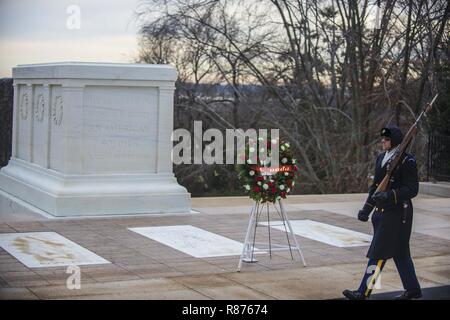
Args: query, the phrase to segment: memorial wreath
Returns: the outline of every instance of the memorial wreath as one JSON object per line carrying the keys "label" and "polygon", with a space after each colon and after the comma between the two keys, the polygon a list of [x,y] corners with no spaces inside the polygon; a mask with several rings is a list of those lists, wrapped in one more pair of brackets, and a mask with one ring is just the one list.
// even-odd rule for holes
{"label": "memorial wreath", "polygon": [[[286,198],[293,188],[295,183],[295,176],[298,168],[289,143],[281,141],[277,139],[268,139],[266,143],[260,138],[258,145],[259,150],[255,147],[256,143],[252,143],[246,144],[245,151],[244,164],[237,165],[237,170],[239,179],[244,189],[251,199],[261,203],[270,202],[274,203],[278,200]],[[270,167],[270,154],[271,142],[275,145],[279,145],[279,167]],[[263,157],[260,159],[258,151],[265,152],[264,148],[268,148],[268,158]],[[256,158],[256,164],[252,159]],[[257,154],[252,156],[253,153]]]}

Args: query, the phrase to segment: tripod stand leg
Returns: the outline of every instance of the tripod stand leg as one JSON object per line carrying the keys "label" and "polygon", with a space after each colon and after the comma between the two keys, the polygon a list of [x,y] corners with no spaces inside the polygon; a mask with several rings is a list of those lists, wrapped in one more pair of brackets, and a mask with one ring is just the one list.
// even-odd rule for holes
{"label": "tripod stand leg", "polygon": [[292,252],[292,248],[289,237],[289,232],[288,232],[286,224],[287,224],[285,220],[285,216],[281,213],[281,206],[280,204],[280,209],[279,211],[275,202],[274,205],[275,210],[276,208],[277,213],[279,216],[283,224],[284,229],[286,236],[287,241],[289,250],[291,257],[292,260],[294,260],[293,254]]}
{"label": "tripod stand leg", "polygon": [[282,202],[279,200],[280,207],[281,209],[281,213],[283,216],[284,220],[285,220],[292,235],[294,242],[302,260],[303,265],[306,266],[306,262],[305,262],[301,249],[294,233],[289,219],[288,218],[286,211]]}
{"label": "tripod stand leg", "polygon": [[[252,229],[255,222],[255,217],[257,213],[257,202],[254,202],[254,203],[251,210],[249,221],[242,252],[239,262],[237,271],[240,272],[244,259],[248,261],[248,253],[250,248],[250,244],[249,242]],[[252,256],[249,261],[253,261]]]}

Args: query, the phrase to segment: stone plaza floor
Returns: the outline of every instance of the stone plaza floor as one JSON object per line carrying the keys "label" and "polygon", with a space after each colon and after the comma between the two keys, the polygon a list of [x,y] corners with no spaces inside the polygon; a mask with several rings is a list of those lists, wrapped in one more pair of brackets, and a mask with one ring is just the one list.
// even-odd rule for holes
{"label": "stone plaza floor", "polygon": [[[67,267],[28,267],[4,249],[0,247],[0,299],[328,299],[341,298],[342,289],[353,289],[357,287],[365,269],[367,246],[341,247],[297,235],[307,266],[303,266],[296,251],[292,260],[289,251],[280,251],[256,255],[258,263],[244,263],[241,272],[236,272],[240,256],[236,255],[197,258],[128,229],[162,226],[189,225],[243,243],[248,222],[251,201],[245,197],[217,198],[192,198],[193,212],[188,214],[146,215],[92,218],[47,218],[40,215],[23,214],[10,215],[0,214],[0,234],[34,232],[55,232],[111,263],[87,265],[81,265],[80,289],[68,289],[66,283],[68,276]],[[419,280],[423,288],[450,285],[450,199],[420,195],[413,200],[415,211],[411,248]],[[371,223],[358,222],[355,215],[365,200],[366,194],[343,194],[339,195],[315,195],[291,196],[284,202],[291,221],[307,219],[367,234],[373,233]],[[377,293],[402,290],[402,285],[393,262],[389,260],[381,278],[381,288],[373,291]],[[286,239],[286,233],[271,227],[271,242],[282,242]],[[259,241],[268,241],[268,227],[259,227],[257,233]]]}

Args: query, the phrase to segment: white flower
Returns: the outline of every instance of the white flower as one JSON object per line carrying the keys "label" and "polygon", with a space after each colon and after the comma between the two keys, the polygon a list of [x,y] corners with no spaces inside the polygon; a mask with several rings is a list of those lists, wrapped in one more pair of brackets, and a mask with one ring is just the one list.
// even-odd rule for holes
{"label": "white flower", "polygon": [[257,183],[260,187],[262,183],[261,182],[261,181],[258,181]]}
{"label": "white flower", "polygon": [[284,145],[283,145],[279,148],[283,151],[285,150],[285,149]]}
{"label": "white flower", "polygon": [[295,164],[296,163],[296,159],[294,157],[292,160],[292,164]]}
{"label": "white flower", "polygon": [[288,143],[283,144],[288,148],[290,147],[290,144]]}
{"label": "white flower", "polygon": [[285,163],[283,164],[287,163],[288,159],[287,158],[283,158],[282,161],[282,163]]}
{"label": "white flower", "polygon": [[291,189],[289,188],[287,188],[286,192],[289,193]]}
{"label": "white flower", "polygon": [[276,200],[280,200],[281,198],[281,196],[277,196],[276,199]]}
{"label": "white flower", "polygon": [[259,137],[258,140],[259,141],[263,141],[265,139],[263,137]]}
{"label": "white flower", "polygon": [[268,184],[263,184],[263,187],[266,191],[268,188]]}
{"label": "white flower", "polygon": [[249,150],[251,153],[255,152],[255,148],[254,147],[250,147]]}
{"label": "white flower", "polygon": [[287,176],[290,174],[287,172],[285,172],[284,175]]}
{"label": "white flower", "polygon": [[253,176],[255,173],[252,169],[249,173],[250,176]]}
{"label": "white flower", "polygon": [[296,185],[295,184],[294,180],[292,183],[292,186]]}
{"label": "white flower", "polygon": [[248,184],[244,186],[247,191],[251,190],[250,189],[250,186]]}
{"label": "white flower", "polygon": [[280,190],[284,190],[285,188],[285,186],[284,185],[280,185],[279,188]]}
{"label": "white flower", "polygon": [[265,150],[265,148],[263,146],[261,149],[260,147],[260,151],[262,154]]}
{"label": "white flower", "polygon": [[271,143],[275,145],[276,144],[279,142],[275,139],[273,139],[272,138]]}
{"label": "white flower", "polygon": [[252,162],[251,159],[248,159],[247,162],[249,164],[253,163]]}

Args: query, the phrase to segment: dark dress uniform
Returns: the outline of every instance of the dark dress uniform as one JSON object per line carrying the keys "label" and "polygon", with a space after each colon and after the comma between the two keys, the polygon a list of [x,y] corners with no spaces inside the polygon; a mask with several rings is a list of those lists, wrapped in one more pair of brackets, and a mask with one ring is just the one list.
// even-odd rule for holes
{"label": "dark dress uniform", "polygon": [[384,154],[380,154],[376,160],[376,165],[374,182],[370,188],[368,197],[366,203],[369,207],[376,208],[371,218],[374,230],[373,239],[367,254],[368,258],[385,260],[397,256],[401,256],[406,257],[410,255],[409,242],[412,228],[413,212],[413,207],[411,199],[417,195],[419,186],[416,162],[415,158],[411,155],[407,154],[401,160],[401,164],[394,173],[390,181],[388,196],[389,196],[388,203],[382,207],[377,207],[375,202],[372,197],[379,184],[385,176],[387,165],[381,166]]}
{"label": "dark dress uniform", "polygon": [[[369,189],[369,193],[363,209],[358,213],[358,220],[367,221],[370,213],[374,211],[371,219],[374,231],[373,238],[367,254],[369,260],[367,269],[360,286],[357,291],[344,290],[344,295],[351,299],[363,299],[368,298],[377,279],[385,264],[387,259],[393,258],[401,278],[405,291],[403,298],[413,297],[417,298],[421,296],[421,292],[410,253],[409,242],[412,228],[413,214],[413,208],[411,200],[418,194],[419,185],[416,161],[412,155],[406,154],[400,159],[400,163],[392,175],[387,191],[375,194],[376,189],[386,175],[387,168],[389,161],[382,165],[385,152],[376,157],[374,181]],[[394,147],[400,144],[403,137],[399,128],[391,126],[382,129],[381,136],[389,137]]]}

